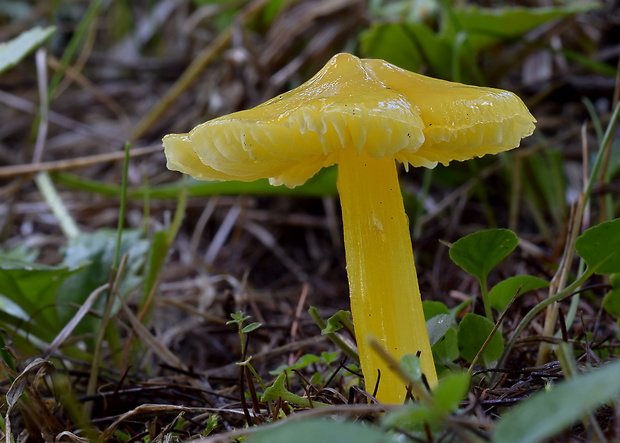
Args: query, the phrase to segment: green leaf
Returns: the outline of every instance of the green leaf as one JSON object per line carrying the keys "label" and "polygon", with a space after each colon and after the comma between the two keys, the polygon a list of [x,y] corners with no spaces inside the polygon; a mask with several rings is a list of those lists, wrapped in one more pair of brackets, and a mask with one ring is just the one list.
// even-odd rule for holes
{"label": "green leaf", "polygon": [[424,64],[431,68],[429,74],[447,79],[451,60],[451,42],[438,38],[436,32],[420,21],[413,23],[394,23],[374,24],[367,30],[361,33],[360,38],[361,51],[367,57],[383,59],[400,67],[415,72],[419,71]]}
{"label": "green leaf", "polygon": [[271,386],[267,388],[261,396],[261,401],[275,401],[281,398],[284,401],[307,408],[322,407],[327,407],[330,405],[315,400],[311,401],[307,398],[299,396],[287,390],[286,385],[287,375],[283,372],[274,380]]}
{"label": "green leaf", "polygon": [[[60,330],[60,324],[51,324],[36,317],[29,320],[23,319],[23,311],[15,304],[11,306],[19,312],[18,316],[8,313],[5,302],[8,300],[2,300],[2,307],[0,310],[0,324],[2,328],[9,332],[13,349],[19,349],[23,354],[34,353],[39,353],[41,342],[48,343],[51,341],[50,337],[54,337]],[[34,340],[35,337],[41,341]]]}
{"label": "green leaf", "polygon": [[455,318],[466,308],[472,303],[473,299],[474,298],[470,298],[465,300],[458,305],[450,309],[450,314]]}
{"label": "green leaf", "polygon": [[412,432],[418,432],[423,431],[426,425],[439,426],[444,418],[450,413],[457,409],[461,400],[462,400],[469,390],[470,378],[467,374],[450,374],[446,378],[442,379],[438,385],[432,392],[433,403],[417,403],[400,408],[385,416],[382,421],[382,425],[387,428],[396,428],[406,430]]}
{"label": "green leaf", "polygon": [[470,376],[466,374],[451,374],[443,379],[432,392],[432,396],[434,400],[435,408],[442,414],[447,414],[458,409],[460,402],[466,395],[469,390],[470,382]]}
{"label": "green leaf", "polygon": [[499,421],[494,431],[492,441],[498,443],[535,443],[547,440],[576,423],[580,418],[606,403],[614,401],[620,393],[620,361],[617,360],[601,368],[595,369],[590,372],[553,385],[550,390],[539,392],[527,400],[516,406]]}
{"label": "green leaf", "polygon": [[[471,66],[479,53],[506,42],[512,42],[538,26],[553,20],[598,7],[596,3],[580,4],[576,2],[569,7],[546,8],[499,7],[489,8],[481,8],[476,6],[454,7],[451,2],[441,2],[439,18],[436,25],[429,20],[429,14],[403,14],[401,10],[384,19],[384,23],[375,23],[367,30],[362,32],[359,37],[361,50],[365,56],[384,59],[403,68],[416,72],[423,66],[427,69],[427,75],[455,81],[454,74],[460,71],[462,75],[472,71],[467,78],[478,77],[475,66]],[[436,8],[425,5],[420,8],[428,9],[433,17]],[[408,5],[417,4],[421,2],[402,2]],[[414,17],[425,17],[424,22]],[[382,10],[388,8],[382,5]]]}
{"label": "green leaf", "polygon": [[4,339],[5,331],[0,331],[0,358],[11,370],[15,372],[17,371],[17,367],[14,360],[13,355],[6,349],[10,349],[6,345],[6,343]]}
{"label": "green leaf", "polygon": [[468,36],[467,44],[470,51],[477,53],[484,49],[489,48],[504,41],[509,41],[519,37],[531,30],[554,19],[593,9],[599,5],[595,3],[584,3],[574,2],[571,6],[565,7],[533,8],[516,7],[494,8],[481,8],[477,6],[471,6],[459,8],[453,8],[448,19],[442,20],[441,39],[448,41],[453,41],[459,32],[466,32]]}
{"label": "green leaf", "polygon": [[[0,296],[0,308],[11,316],[35,323],[52,334],[58,332],[62,326],[58,319],[56,312],[56,293],[59,286],[69,277],[80,270],[80,266],[49,266],[18,260],[0,257]],[[39,337],[47,340],[54,335],[46,337]]]}
{"label": "green leaf", "polygon": [[611,279],[612,290],[606,294],[603,300],[603,306],[606,311],[610,314],[620,319],[620,274],[614,274]]}
{"label": "green leaf", "polygon": [[339,359],[340,353],[338,352],[332,352],[323,351],[320,355],[321,359],[328,365],[335,362]]}
{"label": "green leaf", "polygon": [[37,249],[30,249],[26,243],[22,243],[8,250],[0,250],[0,258],[15,260],[19,260],[30,263],[34,263],[39,255],[40,251]]}
{"label": "green leaf", "polygon": [[[494,324],[486,318],[476,314],[467,313],[459,324],[458,335],[458,343],[461,354],[468,362],[472,362],[480,350],[494,328]],[[504,343],[502,335],[497,330],[483,352],[479,361],[486,367],[499,358],[504,350]]]}
{"label": "green leaf", "polygon": [[439,314],[431,319],[426,321],[426,325],[428,333],[431,346],[438,342],[452,326],[454,323],[452,316],[448,314]]}
{"label": "green leaf", "polygon": [[422,302],[425,321],[427,321],[432,318],[440,314],[450,314],[450,311],[444,303],[437,301],[433,301],[427,300]]}
{"label": "green leaf", "polygon": [[297,370],[305,368],[314,363],[321,363],[328,365],[337,361],[340,355],[340,352],[322,352],[320,357],[313,354],[305,354],[301,357],[293,365],[281,365],[274,370],[268,372],[272,375],[279,375],[285,372],[288,376],[293,370]]}
{"label": "green leaf", "polygon": [[284,372],[288,375],[294,370],[302,369],[314,363],[319,363],[324,361],[321,357],[311,354],[305,354],[297,360],[298,361],[291,365],[282,365],[271,371],[268,372],[274,376],[282,374]]}
{"label": "green leaf", "polygon": [[51,26],[46,28],[36,27],[20,34],[20,35],[4,44],[0,44],[0,73],[3,73],[14,66],[30,53],[34,51],[39,46],[55,32],[55,27]]}
{"label": "green leaf", "polygon": [[422,380],[422,370],[420,364],[420,358],[412,354],[405,354],[400,361],[400,365],[404,372],[413,380],[418,381],[418,382]]}
{"label": "green leaf", "polygon": [[226,325],[236,324],[241,325],[247,320],[248,320],[252,317],[250,316],[245,314],[245,312],[241,311],[236,311],[235,313],[231,313],[230,316],[232,320],[226,322]]}
{"label": "green leaf", "polygon": [[430,19],[438,14],[440,5],[440,1],[436,0],[418,0],[414,2],[407,0],[369,0],[369,11],[374,18],[381,19],[390,22],[398,20],[403,20],[407,22],[417,22]]}
{"label": "green leaf", "polygon": [[453,244],[449,251],[450,258],[460,267],[481,281],[485,280],[490,271],[515,249],[518,244],[518,239],[515,233],[506,229],[490,229],[492,230],[479,231],[463,237]]}
{"label": "green leaf", "polygon": [[251,323],[242,328],[242,332],[245,333],[249,333],[261,327],[262,325],[262,323],[258,322],[255,322]]}
{"label": "green leaf", "polygon": [[301,420],[262,426],[263,429],[248,436],[248,443],[265,443],[284,442],[307,443],[338,443],[345,442],[368,443],[397,443],[396,437],[380,431],[374,427],[366,424],[343,421],[335,421],[324,419],[309,418]]}
{"label": "green leaf", "polygon": [[588,229],[576,240],[575,247],[577,252],[586,262],[590,271],[601,275],[620,273],[620,218],[615,220],[604,222]]}
{"label": "green leaf", "polygon": [[458,338],[457,330],[454,328],[450,328],[439,341],[432,346],[433,357],[436,365],[441,365],[448,366],[459,357]]}
{"label": "green leaf", "polygon": [[537,277],[526,275],[520,275],[511,277],[499,283],[492,288],[489,293],[490,305],[500,313],[504,311],[514,296],[518,293],[517,297],[532,290],[549,287],[549,282]]}
{"label": "green leaf", "polygon": [[[82,233],[69,241],[68,245],[64,252],[63,264],[70,266],[83,266],[83,270],[69,278],[64,282],[58,293],[58,309],[61,320],[66,321],[74,315],[76,309],[69,304],[80,305],[88,296],[96,288],[108,282],[115,255],[117,231],[113,229],[101,229],[91,233]],[[143,238],[142,232],[138,230],[125,230],[121,238],[120,255],[128,254],[129,258],[120,285],[120,293],[124,296],[134,289],[142,282],[143,272],[149,249],[149,242]],[[93,317],[89,317],[92,322],[83,324],[79,331],[86,332],[99,324]],[[99,303],[95,304],[95,309],[103,310],[105,299],[101,297]],[[115,303],[114,312],[119,309],[121,303]]]}
{"label": "green leaf", "polygon": [[384,428],[395,428],[407,431],[413,433],[419,433],[424,432],[426,425],[435,422],[436,416],[435,410],[429,403],[416,403],[409,405],[409,404],[395,410],[389,414],[385,415],[381,423]]}
{"label": "green leaf", "polygon": [[346,325],[352,331],[353,326],[351,319],[351,313],[348,311],[340,310],[330,317],[327,321],[327,325],[321,332],[322,335],[333,333],[341,329]]}

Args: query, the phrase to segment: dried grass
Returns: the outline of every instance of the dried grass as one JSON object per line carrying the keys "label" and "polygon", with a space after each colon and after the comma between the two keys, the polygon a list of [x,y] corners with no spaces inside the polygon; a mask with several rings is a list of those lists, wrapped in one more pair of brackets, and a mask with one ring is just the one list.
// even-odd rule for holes
{"label": "dried grass", "polygon": [[[153,441],[164,441],[174,435],[181,439],[198,438],[212,413],[220,417],[214,437],[195,441],[227,441],[244,425],[263,423],[290,412],[281,404],[257,403],[240,395],[240,387],[257,382],[240,374],[241,347],[235,327],[225,324],[232,312],[243,310],[265,325],[251,334],[246,353],[258,373],[270,383],[269,371],[307,354],[334,350],[305,312],[307,306],[317,306],[324,317],[348,306],[344,259],[336,202],[330,196],[320,200],[243,196],[189,199],[185,219],[161,274],[152,317],[146,327],[136,311],[137,299],[129,299],[115,320],[127,341],[120,357],[104,349],[104,363],[96,380],[96,391],[87,396],[89,363],[54,357],[54,368],[45,360],[23,360],[15,372],[8,369],[1,388],[7,399],[3,413],[16,441],[84,441],[84,437],[117,442],[114,432],[121,429],[134,442],[149,434]],[[60,2],[66,18],[57,15],[59,32],[38,71],[33,56],[0,77],[0,234],[4,250],[21,244],[41,249],[40,261],[56,265],[66,238],[32,182],[33,175],[41,171],[75,170],[81,177],[117,185],[122,179],[122,142],[132,141],[129,185],[171,183],[180,177],[166,170],[159,139],[167,132],[184,132],[201,121],[262,102],[313,74],[335,52],[355,49],[355,34],[371,20],[363,0],[289,0],[271,23],[264,20],[264,0],[206,4],[199,8],[189,1],[161,0],[149,8],[129,1],[131,25],[113,15],[123,8],[104,7],[71,65],[63,69],[60,56],[88,2]],[[484,162],[475,177],[452,188],[442,183],[433,187],[417,226],[416,252],[423,295],[453,306],[477,291],[475,280],[457,269],[438,240],[451,241],[485,226],[484,200],[491,202],[497,222],[515,229],[523,240],[519,253],[504,264],[495,279],[522,273],[551,277],[549,269],[558,262],[567,225],[549,226],[552,243],[539,233],[522,200],[511,210],[509,190],[504,188],[505,164]],[[523,79],[534,79],[525,92],[539,121],[538,130],[563,152],[568,170],[581,162],[581,142],[578,135],[585,116],[578,95],[587,94],[604,115],[609,109],[614,85],[600,75],[582,87],[583,72],[559,54],[543,73],[535,62],[490,75],[504,86],[517,90]],[[453,425],[486,431],[497,413],[563,376],[556,362],[535,368],[538,344],[545,339],[540,316],[522,337],[495,385],[489,388],[481,377],[463,406],[479,420]],[[599,364],[596,349],[618,346],[618,328],[596,300],[583,297],[570,335],[582,363]],[[594,35],[599,60],[617,58],[620,46],[609,40],[617,29],[613,14],[597,13],[545,29],[543,34],[530,37],[576,47],[579,34]],[[337,406],[329,412],[372,420],[387,407],[365,403],[365,394],[338,376],[328,388],[303,381],[310,373],[301,371],[292,390]],[[83,231],[117,226],[118,200],[60,186],[61,198]],[[146,221],[141,199],[129,201],[126,227],[158,230],[169,224],[175,201],[151,200]],[[62,81],[52,97],[46,119],[47,135],[36,154],[32,133],[40,106],[38,80],[43,69],[51,76],[62,72]],[[0,40],[9,39],[41,19],[53,17],[52,2],[38,2],[23,20],[12,22],[0,16]],[[507,335],[544,293],[518,299],[502,326]],[[519,163],[548,144],[533,140],[511,159]],[[617,418],[600,413],[603,430],[618,439]],[[403,177],[406,188],[416,195],[422,191],[421,173]],[[226,9],[239,11],[229,26],[222,27],[215,19]],[[79,421],[81,404],[92,403],[91,425]],[[487,196],[472,195],[479,181],[486,183]],[[317,409],[295,414],[296,419],[327,412]],[[180,419],[188,421],[179,435],[174,428]],[[456,166],[453,176],[469,173],[467,167]],[[325,367],[315,367],[327,379],[331,375]],[[60,385],[68,390],[62,396],[53,389]],[[136,341],[143,350],[134,356]],[[27,392],[19,401],[15,392]]]}

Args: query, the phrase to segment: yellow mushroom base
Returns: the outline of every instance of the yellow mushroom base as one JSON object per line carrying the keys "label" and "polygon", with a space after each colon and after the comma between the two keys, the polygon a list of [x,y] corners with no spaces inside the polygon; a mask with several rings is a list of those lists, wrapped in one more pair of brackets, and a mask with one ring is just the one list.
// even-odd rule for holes
{"label": "yellow mushroom base", "polygon": [[338,162],[338,188],[342,208],[347,268],[350,290],[351,308],[361,364],[367,392],[372,393],[376,386],[379,370],[381,374],[377,392],[377,399],[383,403],[399,404],[406,398],[406,383],[392,371],[376,352],[371,349],[368,343],[368,337],[373,336],[383,345],[386,351],[399,361],[403,355],[420,353],[422,370],[431,387],[438,383],[425,323],[413,256],[410,234],[399,185],[396,164],[393,158],[374,159],[364,152],[359,156],[353,149],[345,149]]}

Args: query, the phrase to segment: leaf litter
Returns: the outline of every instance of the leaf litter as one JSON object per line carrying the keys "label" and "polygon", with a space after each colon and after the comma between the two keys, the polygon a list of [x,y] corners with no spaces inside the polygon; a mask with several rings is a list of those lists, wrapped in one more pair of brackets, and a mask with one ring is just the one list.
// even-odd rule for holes
{"label": "leaf litter", "polygon": [[[349,307],[337,202],[327,192],[323,198],[265,196],[251,193],[241,196],[193,196],[187,199],[184,221],[169,250],[156,249],[167,257],[154,285],[156,295],[150,306],[139,282],[133,284],[112,321],[116,334],[107,335],[94,392],[86,393],[91,362],[86,359],[95,339],[91,331],[36,338],[36,315],[4,333],[4,428],[18,441],[36,439],[121,441],[206,439],[228,441],[237,430],[285,417],[327,414],[280,401],[260,402],[260,382],[249,369],[242,371],[238,363],[247,360],[268,387],[276,378],[268,373],[281,365],[292,366],[305,356],[337,351],[305,310],[315,305],[322,319]],[[0,176],[2,251],[11,251],[25,244],[24,258],[54,267],[62,263],[67,241],[31,178],[41,171],[50,171],[61,198],[82,233],[117,227],[119,201],[100,192],[83,190],[86,180],[103,184],[122,183],[122,142],[132,141],[128,178],[132,190],[179,182],[178,175],[166,170],[159,140],[164,133],[184,131],[209,118],[255,105],[311,76],[333,53],[356,49],[356,33],[374,20],[367,3],[356,0],[197,2],[160,1],[153,7],[101,5],[86,32],[79,36],[79,23],[88,6],[78,2],[25,8],[26,14],[11,24],[3,8],[0,17],[0,40],[7,40],[28,29],[34,19],[54,16],[57,30],[46,50],[48,77],[60,73],[61,82],[51,98],[41,162],[33,163],[33,130],[41,105],[35,56],[27,57],[0,77],[0,121],[12,123],[0,126]],[[458,269],[439,240],[451,242],[495,224],[513,229],[521,239],[518,249],[489,274],[489,288],[513,275],[531,275],[550,281],[563,250],[570,217],[568,211],[582,165],[582,145],[597,146],[594,126],[580,138],[582,121],[591,119],[579,100],[587,96],[604,125],[613,103],[614,79],[574,62],[574,53],[584,52],[594,61],[611,65],[618,46],[612,39],[613,17],[606,3],[598,10],[560,20],[530,36],[563,48],[552,61],[535,48],[504,45],[516,53],[515,61],[491,68],[499,86],[514,90],[529,101],[547,141],[531,140],[512,154],[512,188],[505,181],[506,165],[481,158],[473,171],[463,164],[437,169],[427,192],[422,173],[402,175],[411,213],[422,215],[411,220],[423,296],[453,308],[479,291],[475,278]],[[570,343],[575,348],[578,373],[603,365],[618,354],[617,320],[602,309],[602,300],[608,289],[604,279],[592,279],[589,292],[571,306],[572,297],[560,303],[560,323],[571,317],[564,334],[543,335],[544,314],[535,318],[520,336],[502,367],[475,367],[473,385],[460,407],[471,421],[453,419],[448,428],[457,436],[464,430],[489,439],[495,419],[512,407],[566,377],[559,361],[535,365],[539,343]],[[287,390],[335,406],[332,413],[364,422],[380,422],[381,412],[393,408],[374,404],[358,383],[355,366],[342,352],[336,361],[317,361],[290,371]],[[177,202],[173,199],[149,198],[148,191],[128,202],[125,227],[142,230],[153,248],[155,233],[169,229]],[[542,187],[554,185],[529,161],[549,145],[560,151],[566,176],[564,214],[559,219]],[[546,296],[545,289],[535,289],[518,298],[510,307],[499,330],[508,338],[530,309]],[[610,404],[593,415],[602,433],[610,439],[617,438],[618,411]],[[262,325],[240,337],[236,328],[225,323],[240,309]],[[568,438],[585,440],[593,434],[593,421],[566,430]],[[62,54],[77,34],[76,54],[66,65]],[[611,182],[594,188],[595,196],[616,193]],[[480,303],[472,303],[457,315],[458,320],[469,312],[482,313]],[[77,185],[61,185],[61,171],[78,178]],[[483,53],[478,61],[487,68],[494,57]],[[591,226],[598,215],[598,202],[592,204]],[[80,415],[83,404],[92,404],[90,416]],[[340,336],[354,347],[350,333],[344,332]],[[66,386],[63,397],[54,390]],[[453,363],[466,369],[461,358]],[[101,313],[89,309],[90,318]]]}

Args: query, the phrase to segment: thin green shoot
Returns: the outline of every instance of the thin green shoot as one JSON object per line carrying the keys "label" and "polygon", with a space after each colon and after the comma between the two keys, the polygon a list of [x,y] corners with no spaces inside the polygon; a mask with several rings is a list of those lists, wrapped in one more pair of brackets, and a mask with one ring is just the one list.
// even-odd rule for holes
{"label": "thin green shoot", "polygon": [[[151,211],[151,204],[150,206],[151,201],[150,188],[147,174],[143,174],[142,185],[142,189],[144,189],[143,202],[143,215],[142,213],[143,221],[143,231],[148,234],[149,231],[149,223]],[[186,189],[186,187],[183,188]]]}
{"label": "thin green shoot", "polygon": [[[346,355],[351,358],[358,366],[360,362],[358,353],[345,342],[338,334],[334,333],[328,333],[327,336],[329,340],[333,343]],[[327,324],[320,316],[316,307],[312,306],[308,310],[308,312],[315,322],[320,329],[323,330],[326,328]]]}
{"label": "thin green shoot", "polygon": [[[170,184],[160,185],[147,187],[143,186],[137,189],[129,189],[127,194],[129,199],[144,198],[147,193],[151,199],[176,199],[179,191],[183,187],[187,187],[189,197],[198,197],[218,195],[287,195],[301,197],[323,197],[327,195],[337,196],[336,184],[337,170],[333,168],[326,168],[303,185],[293,188],[289,188],[285,186],[271,186],[267,179],[259,180],[252,182],[229,181],[225,182],[209,181],[200,181],[189,177]],[[86,179],[72,174],[64,173],[55,173],[54,178],[57,182],[71,188],[116,198],[120,192],[119,186]]]}
{"label": "thin green shoot", "polygon": [[180,228],[184,217],[187,204],[188,191],[187,184],[187,177],[184,176],[183,185],[177,195],[177,206],[170,226],[166,232],[167,248],[170,247]]}
{"label": "thin green shoot", "polygon": [[595,106],[589,98],[586,97],[581,100],[586,109],[588,113],[594,129],[596,134],[599,145],[602,145],[602,141],[604,136],[604,133],[602,127],[600,118],[598,116]]}
{"label": "thin green shoot", "polygon": [[[611,139],[606,138],[607,132],[603,135],[601,122],[592,103],[589,99],[586,98],[582,101],[588,111],[591,120],[596,132],[600,148],[597,157],[598,162],[598,156],[602,156],[600,163],[600,169],[596,171],[596,177],[600,184],[607,184],[610,180],[609,164],[611,157]],[[606,193],[600,200],[602,217],[601,221],[611,220],[614,216],[614,203],[612,193]],[[612,119],[608,125],[608,129],[617,123]],[[595,172],[593,169],[590,179],[592,180]]]}
{"label": "thin green shoot", "polygon": [[611,140],[614,135],[617,124],[620,117],[620,103],[615,108],[602,140],[600,146],[595,162],[592,168],[588,182],[584,193],[587,201],[591,194],[594,185],[598,178],[599,172],[603,163],[606,153],[611,147]]}
{"label": "thin green shoot", "polygon": [[541,301],[530,310],[523,318],[514,331],[512,336],[506,345],[504,352],[498,361],[497,367],[503,367],[512,348],[524,330],[538,314],[548,306],[555,302],[558,302],[580,290],[581,286],[594,274],[594,271],[588,269],[582,274],[571,284],[551,297]]}
{"label": "thin green shoot", "polygon": [[[124,269],[128,260],[128,255],[125,253],[120,262],[117,272],[111,272],[110,279],[110,290],[106,293],[107,298],[99,332],[97,336],[93,356],[90,373],[88,381],[86,395],[93,396],[96,390],[104,340],[107,334],[107,328],[111,315],[114,299],[118,292]],[[93,406],[93,401],[88,401],[84,403],[84,416],[90,419]]]}
{"label": "thin green shoot", "polygon": [[486,276],[483,278],[479,279],[481,289],[481,293],[485,314],[486,318],[493,322],[494,320],[489,297],[489,293],[487,280]]}
{"label": "thin green shoot", "polygon": [[[599,143],[600,148],[597,154],[587,182],[584,186],[583,192],[572,216],[573,224],[571,233],[564,252],[564,257],[558,271],[556,285],[552,285],[552,290],[558,291],[565,286],[570,268],[570,264],[572,260],[574,244],[579,233],[587,204],[594,184],[600,179],[600,172],[608,159],[611,146],[611,140],[620,115],[620,106],[616,106],[604,135],[602,131],[602,127],[591,103],[586,100],[584,104],[590,113]],[[571,303],[566,322],[569,327],[572,323],[577,312],[579,300],[580,285],[572,290],[577,293]],[[548,312],[545,322],[545,333],[550,334],[555,323],[558,308],[554,306],[553,311]],[[549,347],[547,343],[542,343],[539,350],[538,364],[542,364],[546,358]],[[613,216],[613,203],[608,200],[606,205],[607,209],[606,220],[611,220]],[[586,266],[584,259],[580,257],[578,275],[584,275]],[[507,349],[508,350],[517,334],[515,330],[515,335]],[[551,293],[550,300],[557,296]]]}
{"label": "thin green shoot", "polygon": [[48,91],[48,98],[52,98],[64,76],[65,69],[69,64],[76,52],[80,44],[85,40],[88,33],[93,31],[93,23],[97,16],[102,4],[102,0],[93,0],[90,4],[82,19],[78,25],[61,58],[61,68],[54,75],[51,80]]}
{"label": "thin green shoot", "polygon": [[117,230],[116,249],[112,268],[116,271],[120,258],[121,246],[121,242],[124,224],[126,209],[128,181],[128,172],[130,157],[130,152],[131,146],[130,142],[126,142],[124,146],[124,153],[125,153],[123,169],[122,184],[120,192],[120,203]]}

